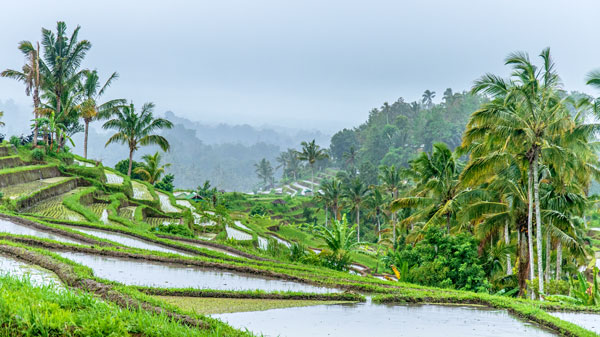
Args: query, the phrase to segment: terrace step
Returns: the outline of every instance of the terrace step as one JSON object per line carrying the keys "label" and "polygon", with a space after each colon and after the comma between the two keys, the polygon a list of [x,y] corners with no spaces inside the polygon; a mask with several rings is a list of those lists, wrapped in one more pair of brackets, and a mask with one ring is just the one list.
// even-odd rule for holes
{"label": "terrace step", "polygon": [[23,210],[20,212],[33,213],[41,216],[50,217],[57,219],[76,221],[84,221],[85,219],[82,215],[67,208],[63,205],[63,200],[68,197],[82,190],[84,187],[79,187],[67,192],[48,198],[36,204],[29,208]]}
{"label": "terrace step", "polygon": [[10,186],[2,190],[7,190],[7,193],[11,193],[9,199],[17,199],[16,207],[19,209],[28,208],[40,202],[55,196],[69,192],[77,188],[77,179],[72,177],[55,177],[27,183]]}
{"label": "terrace step", "polygon": [[4,157],[12,155],[16,153],[16,147],[15,149],[14,145],[3,145],[5,146],[0,146],[0,157]]}
{"label": "terrace step", "polygon": [[20,157],[15,155],[10,156],[0,157],[0,170],[19,166],[23,166],[24,164]]}
{"label": "terrace step", "polygon": [[57,167],[53,165],[36,165],[34,166],[22,166],[0,170],[0,188],[7,187],[7,186],[21,184],[38,180],[50,178],[59,177],[61,174]]}

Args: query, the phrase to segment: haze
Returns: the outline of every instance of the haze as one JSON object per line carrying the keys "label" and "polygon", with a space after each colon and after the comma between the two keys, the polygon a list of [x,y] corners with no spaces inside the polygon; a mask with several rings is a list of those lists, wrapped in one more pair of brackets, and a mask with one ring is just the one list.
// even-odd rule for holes
{"label": "haze", "polygon": [[[57,19],[66,21],[70,32],[78,24],[82,26],[80,38],[90,40],[94,45],[83,66],[95,67],[104,75],[117,70],[121,76],[108,93],[109,97],[123,97],[141,103],[151,100],[157,104],[157,111],[171,110],[190,119],[204,122],[260,125],[265,124],[323,130],[329,132],[356,125],[364,121],[370,109],[402,96],[409,100],[419,99],[425,88],[438,92],[437,101],[445,88],[452,87],[456,91],[468,89],[474,79],[487,72],[504,74],[503,57],[511,51],[524,50],[536,55],[543,47],[550,46],[567,89],[594,92],[584,85],[585,73],[600,66],[600,47],[597,43],[597,15],[600,11],[600,3],[596,1],[574,1],[566,11],[564,1],[367,1],[343,1],[109,1],[93,2],[73,1],[5,1],[0,17],[4,27],[11,27],[0,34],[0,65],[4,68],[21,67],[23,60],[16,47],[20,40],[40,40],[40,26],[54,29]],[[0,101],[11,99],[21,106],[30,106],[22,86],[9,79],[0,79]]]}

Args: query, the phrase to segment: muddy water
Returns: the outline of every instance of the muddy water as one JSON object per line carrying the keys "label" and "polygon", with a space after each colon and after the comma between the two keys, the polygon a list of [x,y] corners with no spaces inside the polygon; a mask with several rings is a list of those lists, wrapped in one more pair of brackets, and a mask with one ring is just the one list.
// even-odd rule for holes
{"label": "muddy water", "polygon": [[96,276],[128,285],[175,288],[199,288],[223,290],[250,290],[279,291],[316,292],[320,293],[333,292],[338,292],[337,290],[303,284],[294,282],[263,278],[255,275],[216,270],[189,266],[183,266],[172,264],[123,259],[81,253],[59,252],[60,255],[91,268]]}
{"label": "muddy water", "polygon": [[18,235],[27,235],[36,237],[41,238],[55,240],[61,242],[69,243],[82,244],[82,242],[61,235],[55,234],[19,224],[8,221],[9,220],[0,219],[0,232],[13,234]]}
{"label": "muddy water", "polygon": [[394,337],[405,336],[436,337],[440,336],[451,337],[478,336],[482,337],[543,336],[556,336],[550,332],[519,320],[500,310],[492,310],[473,307],[465,307],[430,305],[409,306],[393,305],[378,305],[367,303],[342,305],[327,305],[269,310],[256,312],[245,312],[215,315],[211,316],[222,320],[237,328],[247,329],[257,334],[261,333],[265,336],[297,337],[304,336],[328,336],[332,337],[361,336]]}
{"label": "muddy water", "polygon": [[202,245],[204,244],[197,242],[179,241],[183,244],[185,244],[200,248],[203,248],[209,250],[220,252],[230,256],[237,257],[243,257],[239,255],[226,250],[206,245]]}
{"label": "muddy water", "polygon": [[15,260],[11,258],[0,255],[0,275],[9,275],[17,277],[27,277],[35,285],[41,286],[42,285],[58,285],[61,283],[59,278],[52,272],[44,269],[29,265],[23,262]]}
{"label": "muddy water", "polygon": [[129,235],[111,232],[95,229],[80,227],[70,226],[69,228],[76,230],[89,235],[119,243],[125,246],[130,247],[142,249],[158,251],[161,252],[178,254],[188,256],[194,256],[192,254],[174,249],[161,246],[161,245],[151,243],[141,239],[139,239]]}
{"label": "muddy water", "polygon": [[572,323],[594,332],[600,335],[600,314],[585,313],[563,312],[548,312],[552,315],[561,319]]}

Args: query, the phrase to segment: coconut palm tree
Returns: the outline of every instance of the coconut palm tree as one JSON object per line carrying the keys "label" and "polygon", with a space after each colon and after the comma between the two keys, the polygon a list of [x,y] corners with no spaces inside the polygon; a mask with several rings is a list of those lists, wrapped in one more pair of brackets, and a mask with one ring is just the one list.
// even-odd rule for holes
{"label": "coconut palm tree", "polygon": [[315,191],[314,170],[314,166],[317,161],[329,158],[325,150],[320,148],[320,146],[316,144],[314,138],[311,142],[307,142],[303,141],[301,144],[302,150],[297,156],[299,160],[307,162],[311,168],[311,182],[313,195]]}
{"label": "coconut palm tree", "polygon": [[355,178],[350,181],[348,185],[345,186],[343,194],[350,206],[352,211],[356,211],[357,240],[360,244],[360,213],[361,207],[369,193],[369,189],[359,178]]}
{"label": "coconut palm tree", "polygon": [[[0,74],[1,77],[11,78],[24,83],[25,85],[25,91],[27,96],[32,96],[34,111],[33,109],[34,120],[39,117],[38,112],[40,105],[40,88],[42,85],[43,78],[40,74],[40,47],[38,42],[35,47],[30,41],[20,41],[18,48],[24,55],[26,59],[26,62],[21,71],[9,69],[4,70]],[[38,130],[38,124],[36,120],[34,123],[34,129],[33,146],[37,146]]]}
{"label": "coconut palm tree", "polygon": [[335,220],[340,220],[340,204],[341,202],[343,189],[340,181],[336,179],[331,180],[324,180],[321,184],[317,196],[323,201],[327,208],[330,208],[333,214]]}
{"label": "coconut palm tree", "polygon": [[42,36],[43,56],[39,61],[40,72],[43,78],[43,89],[54,98],[54,109],[56,116],[66,116],[63,112],[63,106],[67,97],[66,93],[76,86],[84,72],[80,67],[83,60],[91,47],[91,43],[86,40],[77,41],[80,28],[78,25],[69,38],[67,35],[67,27],[65,23],[58,21],[56,28],[56,33],[42,27]]}
{"label": "coconut palm tree", "polygon": [[256,172],[259,178],[263,180],[263,184],[264,188],[265,188],[269,187],[269,183],[272,181],[274,172],[271,163],[265,158],[264,158],[259,161],[259,163],[254,164],[255,168],[255,172]]}
{"label": "coconut palm tree", "polygon": [[[384,189],[389,193],[392,200],[396,200],[398,197],[398,193],[403,184],[403,180],[400,173],[400,170],[395,167],[395,165],[389,166],[380,166],[380,171],[379,178],[382,183]],[[393,229],[393,237],[394,243],[396,240],[396,223],[395,212],[391,212],[391,218]]]}
{"label": "coconut palm tree", "polygon": [[474,192],[462,189],[458,178],[462,168],[462,164],[457,159],[455,154],[443,143],[434,143],[431,155],[423,152],[411,162],[411,171],[412,178],[415,182],[415,186],[411,192],[412,196],[401,197],[393,201],[390,205],[390,210],[394,212],[404,208],[412,208],[416,210],[412,215],[402,220],[404,224],[424,223],[424,227],[439,223],[444,219],[447,232],[450,233],[451,223],[457,212],[469,199],[473,197]]}
{"label": "coconut palm tree", "polygon": [[[367,217],[374,218],[377,225],[378,240],[381,241],[381,217],[384,213],[384,206],[386,202],[385,198],[378,187],[379,186],[370,186],[369,188],[370,192],[364,202],[365,206],[369,211],[367,214]],[[395,225],[394,228],[395,231]]]}
{"label": "coconut palm tree", "polygon": [[[568,163],[569,153],[556,145],[556,141],[569,125],[569,115],[564,106],[564,101],[560,94],[560,81],[548,49],[544,49],[539,55],[542,60],[542,66],[538,68],[530,60],[528,54],[519,52],[510,54],[505,63],[512,67],[511,79],[506,80],[494,75],[488,74],[476,81],[472,89],[473,93],[485,93],[492,96],[492,100],[484,105],[472,115],[463,139],[463,146],[477,144],[481,147],[487,147],[488,154],[480,159],[475,165],[497,165],[493,157],[507,154],[525,159],[528,167],[528,232],[531,233],[532,229],[534,209],[535,214],[539,283],[538,282],[539,293],[543,295],[542,219],[540,205],[540,176],[539,165],[542,160]],[[531,234],[529,238],[530,260],[534,261],[532,251],[533,244]],[[529,277],[534,278],[533,265]],[[487,137],[487,141],[481,141]]]}
{"label": "coconut palm tree", "polygon": [[98,102],[99,98],[104,94],[106,90],[118,76],[117,72],[112,73],[104,84],[102,86],[97,71],[93,70],[94,71],[85,71],[83,77],[83,81],[80,85],[82,90],[83,100],[79,107],[79,115],[84,121],[85,126],[84,135],[84,158],[87,158],[89,124],[94,120],[111,117],[110,116],[117,105],[122,105],[126,104],[126,99],[115,99],[102,103]]}
{"label": "coconut palm tree", "polygon": [[431,108],[433,105],[433,99],[436,95],[436,93],[435,91],[425,90],[425,91],[422,96],[422,102],[426,108]]}
{"label": "coconut palm tree", "polygon": [[164,151],[168,151],[170,147],[169,143],[165,137],[153,133],[159,130],[172,128],[173,124],[168,120],[161,118],[155,118],[153,115],[154,103],[146,103],[143,105],[140,114],[136,113],[133,102],[129,105],[121,106],[114,110],[111,118],[102,125],[104,129],[117,131],[108,140],[104,146],[114,143],[119,143],[127,145],[129,149],[129,161],[128,176],[131,176],[133,157],[134,152],[138,150],[140,146],[157,145]]}
{"label": "coconut palm tree", "polygon": [[162,175],[165,173],[165,169],[172,165],[169,163],[162,165],[161,164],[162,155],[157,151],[154,155],[145,154],[142,158],[143,162],[141,166],[139,166],[134,169],[134,173],[138,174],[144,178],[144,180],[153,185],[160,180]]}

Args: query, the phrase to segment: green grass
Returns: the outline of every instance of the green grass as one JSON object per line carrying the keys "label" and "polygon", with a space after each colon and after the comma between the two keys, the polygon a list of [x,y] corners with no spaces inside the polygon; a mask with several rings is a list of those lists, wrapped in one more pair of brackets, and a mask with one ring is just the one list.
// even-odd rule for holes
{"label": "green grass", "polygon": [[299,307],[306,306],[331,304],[350,303],[352,302],[338,301],[297,300],[254,299],[222,298],[205,298],[191,297],[169,296],[154,296],[157,298],[186,311],[204,315],[211,314],[230,313],[237,312],[258,311],[281,308]]}
{"label": "green grass", "polygon": [[228,328],[223,324],[213,326],[211,330],[204,330],[190,327],[180,324],[174,319],[162,314],[153,314],[143,310],[131,307],[127,309],[119,308],[112,304],[99,300],[91,294],[82,291],[66,290],[61,290],[51,287],[34,287],[29,281],[0,276],[0,335],[5,336],[127,336],[132,335],[149,336],[223,336],[221,332],[227,331],[232,336],[250,335]]}

